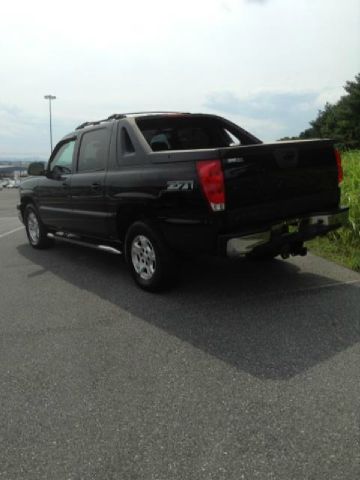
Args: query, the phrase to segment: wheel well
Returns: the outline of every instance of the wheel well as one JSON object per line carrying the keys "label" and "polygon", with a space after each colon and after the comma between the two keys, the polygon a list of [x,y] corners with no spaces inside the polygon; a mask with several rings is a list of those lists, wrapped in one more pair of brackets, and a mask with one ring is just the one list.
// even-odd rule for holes
{"label": "wheel well", "polygon": [[21,215],[23,216],[26,206],[30,204],[34,204],[34,202],[32,198],[30,197],[25,197],[21,198],[21,205],[20,203]]}
{"label": "wheel well", "polygon": [[121,209],[118,210],[116,219],[117,233],[119,240],[123,242],[125,239],[126,234],[129,228],[134,222],[138,221],[153,220],[153,213],[148,209],[140,208],[136,209],[136,208],[130,211]]}

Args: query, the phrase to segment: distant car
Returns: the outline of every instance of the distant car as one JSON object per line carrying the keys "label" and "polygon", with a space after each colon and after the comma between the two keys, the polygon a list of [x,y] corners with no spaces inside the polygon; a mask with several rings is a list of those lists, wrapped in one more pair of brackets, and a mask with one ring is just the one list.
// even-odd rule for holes
{"label": "distant car", "polygon": [[6,186],[6,188],[16,188],[16,185],[14,181],[10,181]]}

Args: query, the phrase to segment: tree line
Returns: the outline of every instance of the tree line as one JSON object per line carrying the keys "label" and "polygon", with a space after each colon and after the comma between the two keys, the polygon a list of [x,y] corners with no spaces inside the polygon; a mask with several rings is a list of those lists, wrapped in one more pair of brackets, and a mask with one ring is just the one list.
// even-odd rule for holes
{"label": "tree line", "polygon": [[326,103],[324,109],[319,111],[316,119],[310,122],[310,127],[299,134],[299,137],[287,137],[280,140],[320,138],[332,138],[340,146],[347,148],[360,148],[360,74],[358,74],[353,81],[347,81],[344,87],[346,94],[340,98],[338,102],[334,104]]}

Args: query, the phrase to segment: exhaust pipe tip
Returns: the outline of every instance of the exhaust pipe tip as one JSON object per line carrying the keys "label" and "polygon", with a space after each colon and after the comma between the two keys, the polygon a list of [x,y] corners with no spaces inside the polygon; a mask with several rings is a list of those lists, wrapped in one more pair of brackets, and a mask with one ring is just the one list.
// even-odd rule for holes
{"label": "exhaust pipe tip", "polygon": [[288,259],[290,256],[291,251],[290,250],[290,246],[288,245],[284,245],[280,253],[282,259]]}
{"label": "exhaust pipe tip", "polygon": [[302,245],[301,246],[297,245],[285,244],[282,248],[280,252],[282,259],[287,259],[291,256],[295,256],[299,255],[302,256],[306,256],[308,252],[308,249]]}
{"label": "exhaust pipe tip", "polygon": [[291,255],[294,256],[306,256],[308,252],[308,249],[306,247],[302,246],[296,248],[293,248],[291,251]]}

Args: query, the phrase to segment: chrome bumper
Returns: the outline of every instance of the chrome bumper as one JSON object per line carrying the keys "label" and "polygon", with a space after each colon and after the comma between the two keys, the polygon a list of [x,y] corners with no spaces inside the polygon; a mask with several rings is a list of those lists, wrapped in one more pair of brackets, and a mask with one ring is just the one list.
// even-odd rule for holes
{"label": "chrome bumper", "polygon": [[[307,217],[296,218],[289,220],[285,220],[279,223],[274,224],[269,228],[265,230],[228,239],[226,245],[226,254],[230,257],[242,257],[247,255],[257,248],[262,247],[271,246],[275,236],[277,242],[281,241],[284,243],[291,240],[291,235],[296,235],[298,240],[303,234],[304,240],[308,240],[321,234],[325,234],[330,231],[340,227],[348,220],[348,207],[335,212],[325,213],[316,213]],[[289,233],[289,227],[292,227],[292,233]]]}

